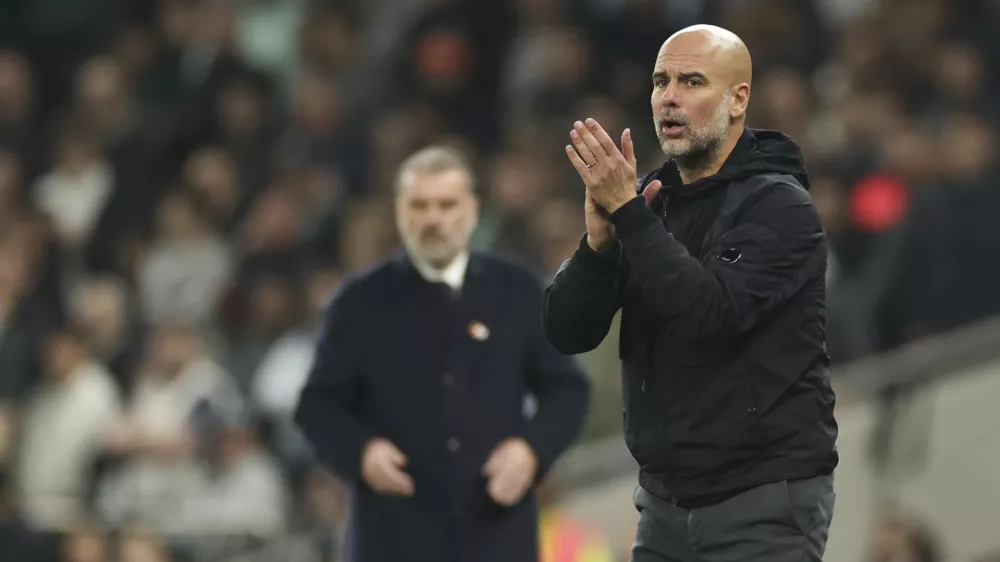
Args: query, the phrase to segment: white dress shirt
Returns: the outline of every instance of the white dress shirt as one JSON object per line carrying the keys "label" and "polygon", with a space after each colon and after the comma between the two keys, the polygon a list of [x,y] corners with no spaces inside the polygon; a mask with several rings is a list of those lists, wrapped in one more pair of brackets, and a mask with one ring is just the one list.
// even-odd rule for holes
{"label": "white dress shirt", "polygon": [[83,505],[88,473],[121,409],[121,398],[110,374],[105,367],[96,362],[88,361],[77,366],[63,382],[45,381],[32,395],[25,410],[18,471],[20,499],[25,513],[37,527],[46,531],[61,531],[69,529],[85,513]]}
{"label": "white dress shirt", "polygon": [[429,282],[435,283],[439,282],[447,284],[453,291],[460,291],[462,287],[469,260],[469,256],[468,252],[463,252],[454,259],[449,265],[442,269],[434,268],[428,264],[412,256],[411,259],[414,265],[423,278]]}

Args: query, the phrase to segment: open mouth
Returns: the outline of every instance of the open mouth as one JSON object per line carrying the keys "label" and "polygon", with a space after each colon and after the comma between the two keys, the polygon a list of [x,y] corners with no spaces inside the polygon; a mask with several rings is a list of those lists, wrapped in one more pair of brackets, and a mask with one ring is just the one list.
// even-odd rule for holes
{"label": "open mouth", "polygon": [[686,126],[685,123],[679,120],[669,119],[665,119],[660,122],[662,132],[667,136],[676,136],[681,134]]}

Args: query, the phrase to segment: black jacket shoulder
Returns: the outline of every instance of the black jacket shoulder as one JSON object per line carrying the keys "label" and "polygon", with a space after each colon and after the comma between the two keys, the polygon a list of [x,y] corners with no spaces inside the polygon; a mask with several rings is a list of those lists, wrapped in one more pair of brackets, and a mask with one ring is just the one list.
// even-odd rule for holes
{"label": "black jacket shoulder", "polygon": [[[329,299],[347,299],[368,302],[372,298],[384,298],[385,291],[409,278],[417,279],[419,275],[403,251],[399,251],[393,256],[368,267],[345,276],[338,289]],[[470,252],[469,267],[472,276],[485,278],[489,283],[512,284],[516,289],[535,291],[541,294],[544,288],[543,276],[533,268],[515,259],[482,252]]]}

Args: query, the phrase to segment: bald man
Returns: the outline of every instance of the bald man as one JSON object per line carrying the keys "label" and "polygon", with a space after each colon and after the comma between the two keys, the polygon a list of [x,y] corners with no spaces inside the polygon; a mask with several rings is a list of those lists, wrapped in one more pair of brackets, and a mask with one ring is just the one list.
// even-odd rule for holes
{"label": "bald man", "polygon": [[640,516],[631,558],[635,562],[670,561],[821,561],[834,506],[833,472],[838,462],[834,408],[824,336],[826,241],[811,200],[801,151],[791,139],[779,132],[747,129],[744,122],[751,95],[751,60],[745,44],[731,32],[711,26],[695,26],[674,34],[660,48],[652,73],[652,118],[667,163],[639,180],[630,130],[622,132],[620,150],[606,131],[591,118],[575,123],[565,152],[586,186],[586,235],[547,288],[543,320],[547,337],[565,355],[594,350],[607,335],[616,312],[622,312],[619,354],[622,362],[625,439],[641,470],[634,500]]}

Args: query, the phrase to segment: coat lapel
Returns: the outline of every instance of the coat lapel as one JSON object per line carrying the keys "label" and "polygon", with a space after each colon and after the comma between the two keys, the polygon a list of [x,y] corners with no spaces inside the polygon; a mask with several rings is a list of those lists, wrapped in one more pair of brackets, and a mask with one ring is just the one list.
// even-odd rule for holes
{"label": "coat lapel", "polygon": [[454,334],[453,351],[462,356],[470,388],[475,388],[486,370],[482,367],[488,363],[496,349],[495,341],[497,341],[500,316],[499,312],[503,306],[502,297],[495,282],[491,284],[485,261],[481,256],[473,254],[470,259],[461,294]]}

